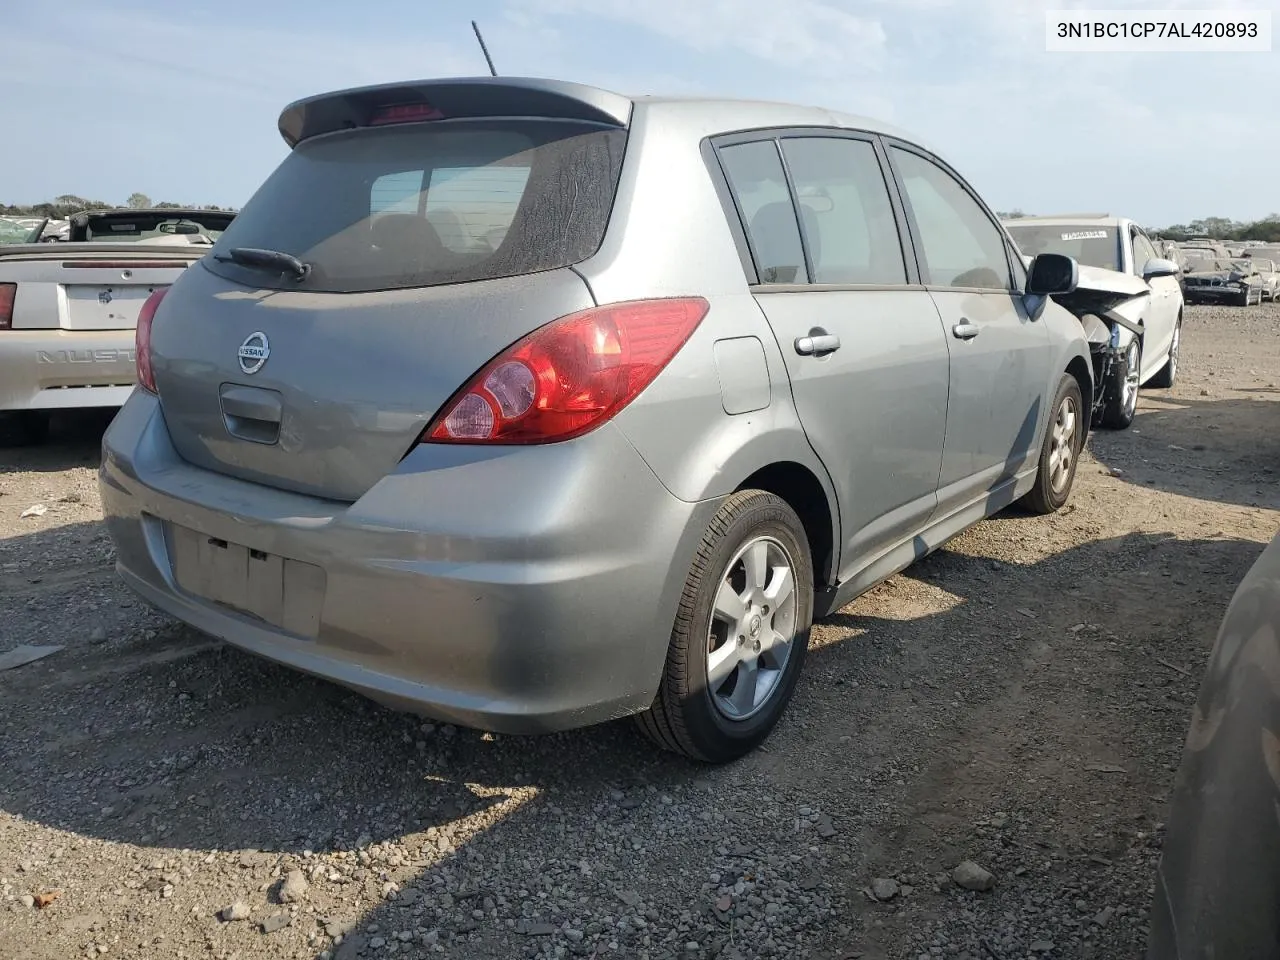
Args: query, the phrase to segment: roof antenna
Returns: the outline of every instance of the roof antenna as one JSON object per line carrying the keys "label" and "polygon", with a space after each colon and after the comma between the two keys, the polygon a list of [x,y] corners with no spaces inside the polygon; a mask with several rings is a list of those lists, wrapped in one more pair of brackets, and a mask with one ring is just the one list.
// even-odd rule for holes
{"label": "roof antenna", "polygon": [[487,62],[491,75],[495,77],[498,75],[493,62],[479,28],[477,22],[473,20],[471,23],[473,30]]}

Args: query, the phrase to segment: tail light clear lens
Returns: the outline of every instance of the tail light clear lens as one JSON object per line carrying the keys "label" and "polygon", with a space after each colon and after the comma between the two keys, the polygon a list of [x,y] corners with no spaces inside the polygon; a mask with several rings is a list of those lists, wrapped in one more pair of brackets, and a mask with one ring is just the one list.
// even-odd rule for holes
{"label": "tail light clear lens", "polygon": [[169,287],[162,287],[153,291],[141,307],[138,318],[135,336],[136,370],[138,385],[149,392],[156,393],[151,353],[151,334],[154,317],[160,303],[168,291]]}
{"label": "tail light clear lens", "polygon": [[481,369],[446,405],[421,437],[421,442],[456,443],[536,444],[566,440],[582,435],[610,419],[637,396],[670,361],[695,330],[710,308],[702,297],[635,301],[611,304],[565,316],[525,336]]}
{"label": "tail light clear lens", "polygon": [[0,283],[0,330],[7,330],[12,329],[12,320],[17,287],[17,283]]}

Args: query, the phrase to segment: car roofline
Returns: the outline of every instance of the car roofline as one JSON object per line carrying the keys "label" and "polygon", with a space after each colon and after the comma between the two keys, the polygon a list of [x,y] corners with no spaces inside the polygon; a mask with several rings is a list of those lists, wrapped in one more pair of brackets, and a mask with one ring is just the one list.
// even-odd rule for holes
{"label": "car roofline", "polygon": [[277,128],[290,148],[311,137],[368,125],[379,108],[423,102],[437,108],[445,119],[507,118],[518,117],[571,120],[623,128],[629,127],[637,111],[658,114],[671,111],[706,109],[708,117],[718,118],[730,107],[735,116],[716,132],[725,133],[755,129],[817,127],[856,130],[898,139],[934,153],[930,146],[911,134],[874,119],[818,107],[784,102],[705,96],[628,95],[574,82],[542,78],[484,76],[412,80],[337,90],[294,101],[282,109]]}

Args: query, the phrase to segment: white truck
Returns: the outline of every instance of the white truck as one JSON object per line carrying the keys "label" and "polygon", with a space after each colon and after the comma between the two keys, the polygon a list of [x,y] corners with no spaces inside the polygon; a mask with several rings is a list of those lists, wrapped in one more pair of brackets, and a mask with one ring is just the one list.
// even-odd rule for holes
{"label": "white truck", "polygon": [[68,241],[0,245],[0,412],[15,419],[23,442],[40,443],[47,435],[51,415],[55,410],[120,407],[135,385],[135,328],[140,308],[152,291],[170,284],[188,267],[202,257],[235,215],[229,211],[164,209],[90,211],[70,217]]}

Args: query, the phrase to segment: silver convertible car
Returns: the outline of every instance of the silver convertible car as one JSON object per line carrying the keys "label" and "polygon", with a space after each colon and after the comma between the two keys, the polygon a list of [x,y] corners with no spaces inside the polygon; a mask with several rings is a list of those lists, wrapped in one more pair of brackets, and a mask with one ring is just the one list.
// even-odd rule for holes
{"label": "silver convertible car", "polygon": [[708,762],[746,753],[774,727],[798,680],[812,622],[1015,500],[1049,513],[1067,501],[1094,391],[1081,323],[1051,297],[1075,289],[1076,262],[1052,253],[1025,265],[993,213],[947,164],[902,134],[868,120],[782,104],[635,98],[554,80],[442,79],[348,90],[298,101],[278,121],[291,151],[204,258],[147,303],[137,327],[138,387],[106,433],[100,487],[122,577],[149,602],[209,634],[400,708],[495,732],[538,733],[634,715],[658,744]]}

